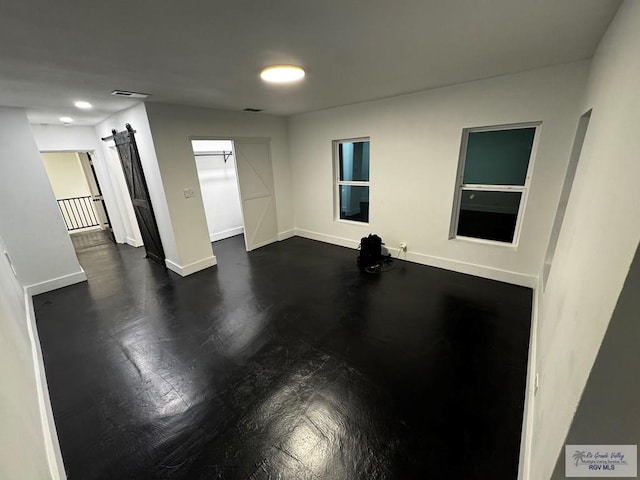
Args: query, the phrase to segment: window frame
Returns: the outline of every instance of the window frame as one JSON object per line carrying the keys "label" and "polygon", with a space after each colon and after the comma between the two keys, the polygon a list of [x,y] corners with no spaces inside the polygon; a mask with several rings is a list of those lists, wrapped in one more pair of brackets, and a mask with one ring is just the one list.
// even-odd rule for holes
{"label": "window frame", "polygon": [[[371,220],[371,211],[369,207],[368,222],[364,222],[353,220],[344,219],[340,217],[340,186],[366,186],[369,190],[369,206],[371,205],[371,137],[356,137],[354,138],[339,139],[332,141],[333,162],[334,196],[334,221],[346,223],[355,225],[368,226]],[[369,142],[369,181],[348,181],[340,180],[339,149],[341,144],[350,143],[356,143],[359,142]]]}
{"label": "window frame", "polygon": [[[455,187],[451,222],[449,236],[449,240],[458,240],[514,248],[518,247],[524,214],[527,203],[533,169],[536,157],[542,122],[538,121],[528,122],[467,128],[463,128]],[[535,130],[524,185],[464,184],[464,175],[469,133],[523,129],[525,128],[534,128]],[[470,237],[457,234],[462,194],[465,190],[501,192],[520,192],[521,195],[512,242],[506,242],[475,237]]]}

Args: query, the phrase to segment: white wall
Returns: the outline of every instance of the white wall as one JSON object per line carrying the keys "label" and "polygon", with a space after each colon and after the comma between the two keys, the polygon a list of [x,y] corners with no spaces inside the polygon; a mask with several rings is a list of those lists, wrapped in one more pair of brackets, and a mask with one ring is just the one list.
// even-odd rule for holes
{"label": "white wall", "polygon": [[[640,239],[640,203],[637,198],[637,183],[640,176],[638,121],[640,102],[638,83],[640,76],[640,2],[629,0],[624,2],[599,45],[593,60],[582,111],[593,108],[589,126],[543,299],[538,335],[538,367],[540,374],[540,389],[536,397],[533,454],[531,464],[533,480],[545,480],[550,477],[615,306]],[[606,422],[606,417],[593,421]]]}
{"label": "white wall", "polygon": [[[289,135],[296,234],[355,248],[362,237],[371,232],[378,233],[390,248],[397,247],[402,240],[408,243],[408,260],[532,286],[543,258],[576,125],[578,109],[588,70],[588,61],[484,80],[371,102],[294,116],[289,119]],[[449,234],[461,138],[463,128],[525,122],[541,121],[540,138],[520,241],[517,248],[449,239]],[[371,181],[369,225],[334,221],[334,183],[332,165],[332,140],[370,136]]]}
{"label": "white wall", "polygon": [[109,150],[93,127],[77,126],[46,125],[35,124],[31,126],[38,148],[42,152],[73,152],[82,151],[93,152],[93,162],[110,218],[115,238],[118,243],[128,243],[134,246],[142,246],[142,241],[129,195],[127,191],[123,172],[116,154],[115,159],[109,154]]}
{"label": "white wall", "polygon": [[[193,138],[210,138],[231,139],[245,137],[265,137],[271,139],[272,156],[278,224],[281,238],[292,233],[293,223],[291,203],[290,173],[288,160],[286,119],[269,115],[219,111],[210,109],[153,103],[147,103],[146,107],[160,169],[164,183],[167,201],[173,224],[182,268],[201,269],[202,265],[209,265],[208,258],[211,254],[211,248],[202,198],[192,148],[190,142]],[[190,198],[185,198],[183,189],[193,189],[197,196]]]}
{"label": "white wall", "polygon": [[105,162],[106,168],[109,174],[114,200],[122,229],[121,231],[122,239],[119,243],[127,243],[132,246],[137,247],[143,246],[143,242],[139,227],[122,167],[117,151],[116,147],[109,143],[100,146]]}
{"label": "white wall", "polygon": [[243,233],[243,219],[236,170],[235,157],[233,153],[226,158],[221,155],[202,155],[203,152],[233,152],[233,145],[231,141],[219,140],[193,140],[192,143],[196,165],[210,238],[212,242]]}
{"label": "white wall", "polygon": [[25,112],[19,109],[1,107],[0,112],[0,206],[0,233],[3,237],[21,283],[29,288],[31,293],[38,293],[85,280],[86,276],[79,264],[54,196],[29,124]]}
{"label": "white wall", "polygon": [[42,158],[44,166],[56,199],[87,196],[92,195],[77,154],[70,152],[59,152],[57,153],[43,153]]}
{"label": "white wall", "polygon": [[10,264],[4,254],[5,249],[4,240],[0,236],[0,426],[0,478],[7,479],[43,480],[51,478],[46,453],[39,407],[36,380],[28,331],[24,295],[22,287],[13,274]]}
{"label": "white wall", "polygon": [[[136,132],[135,137],[152,204],[166,259],[171,262],[180,262],[171,219],[169,214],[163,181],[159,168],[146,110],[144,104],[139,104],[131,108],[116,114],[94,127],[99,138],[112,136],[112,128],[119,132],[124,130],[128,122]],[[102,142],[101,149],[103,155],[112,165],[112,170],[116,171],[116,166],[119,162],[116,151],[110,147],[114,142],[107,143]],[[123,177],[114,184],[114,190],[126,188]],[[129,211],[128,215],[132,216],[127,221],[131,224],[137,226],[133,212]],[[129,193],[120,191],[118,195],[122,196]],[[121,166],[117,170],[122,173]]]}
{"label": "white wall", "polygon": [[[636,253],[606,332],[584,390],[565,443],[573,445],[638,445],[640,438],[640,416],[637,409],[640,404],[640,382],[636,381],[640,367],[640,349],[637,344],[640,337],[640,322],[638,318],[640,305],[640,247]],[[565,479],[565,454],[561,449],[552,479]],[[599,419],[607,421],[593,421]]]}
{"label": "white wall", "polygon": [[64,475],[60,453],[56,438],[31,303],[24,293],[37,294],[84,280],[86,276],[78,263],[71,243],[58,208],[25,113],[22,109],[0,108],[0,221],[0,380],[0,471],[0,478],[41,479],[59,479]]}
{"label": "white wall", "polygon": [[[92,193],[88,182],[78,153],[70,152],[57,152],[53,153],[41,153],[42,160],[56,200],[82,197],[91,197]],[[77,227],[94,218],[100,224],[94,203],[90,198],[89,201],[67,201],[59,205],[66,224],[72,227]],[[79,229],[75,231],[85,231],[84,227]],[[97,227],[87,227],[91,229]]]}

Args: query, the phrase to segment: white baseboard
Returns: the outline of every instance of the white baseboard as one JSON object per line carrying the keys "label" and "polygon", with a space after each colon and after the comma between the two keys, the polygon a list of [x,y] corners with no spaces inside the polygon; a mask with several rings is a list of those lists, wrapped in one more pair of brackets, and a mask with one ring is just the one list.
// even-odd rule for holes
{"label": "white baseboard", "polygon": [[184,277],[213,266],[217,264],[217,258],[213,255],[211,256],[186,265],[182,266],[168,259],[165,259],[165,263],[167,267],[174,272]]}
{"label": "white baseboard", "polygon": [[81,268],[79,272],[77,272],[45,281],[30,285],[25,286],[25,291],[28,295],[33,296],[50,291],[65,287],[74,284],[88,280],[85,271]]}
{"label": "white baseboard", "polygon": [[52,480],[62,480],[67,479],[65,470],[54,419],[45,372],[43,358],[37,328],[32,297],[25,289],[25,304],[27,329],[31,345],[32,357],[43,435],[45,450]]}
{"label": "white baseboard", "polygon": [[126,243],[130,245],[130,246],[137,247],[135,248],[141,247],[144,245],[142,241],[139,241],[131,237],[127,237],[129,236],[125,237]]}
{"label": "white baseboard", "polygon": [[521,439],[520,458],[519,456],[518,480],[530,480],[531,476],[531,460],[533,437],[535,414],[535,394],[536,396],[535,378],[537,371],[537,333],[541,310],[543,291],[542,271],[538,278],[534,290],[530,336],[527,374]]}
{"label": "white baseboard", "polygon": [[[414,252],[407,252],[406,258],[400,257],[406,260],[426,265],[445,269],[471,275],[531,288],[536,287],[537,278],[533,276],[517,272],[460,261],[433,256]],[[389,248],[389,250],[394,256],[398,254],[399,250],[395,248]]]}
{"label": "white baseboard", "polygon": [[[537,277],[516,272],[465,262],[433,256],[414,252],[408,252],[400,256],[401,259],[421,264],[454,271],[462,273],[532,288],[536,287]],[[296,235],[303,237],[349,248],[357,249],[359,245],[359,240],[354,240],[301,229],[295,229]],[[395,257],[400,251],[396,248],[388,248],[389,252]]]}
{"label": "white baseboard", "polygon": [[277,241],[277,238],[273,239],[270,239],[260,243],[253,245],[249,251],[252,251],[262,247],[273,243]]}
{"label": "white baseboard", "polygon": [[349,248],[357,249],[359,245],[359,241],[355,241],[350,239],[324,234],[307,230],[299,229],[295,229],[295,235],[306,238]]}
{"label": "white baseboard", "polygon": [[213,242],[225,239],[234,236],[244,233],[244,228],[241,226],[219,232],[214,233],[210,233],[210,241]]}
{"label": "white baseboard", "polygon": [[278,241],[282,241],[292,237],[296,235],[296,233],[295,229],[290,229],[283,232],[279,232],[278,235]]}

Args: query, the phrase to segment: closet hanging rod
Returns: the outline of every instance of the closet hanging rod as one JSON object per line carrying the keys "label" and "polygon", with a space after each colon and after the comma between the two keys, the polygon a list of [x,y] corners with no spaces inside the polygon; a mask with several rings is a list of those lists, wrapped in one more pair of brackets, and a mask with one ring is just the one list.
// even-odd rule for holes
{"label": "closet hanging rod", "polygon": [[233,151],[201,151],[194,154],[195,157],[210,156],[221,156],[224,158],[225,164],[229,157],[233,155]]}

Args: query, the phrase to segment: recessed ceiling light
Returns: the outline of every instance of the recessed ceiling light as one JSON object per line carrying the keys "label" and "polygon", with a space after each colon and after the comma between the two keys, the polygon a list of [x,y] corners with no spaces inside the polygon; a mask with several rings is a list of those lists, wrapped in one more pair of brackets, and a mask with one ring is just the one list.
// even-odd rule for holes
{"label": "recessed ceiling light", "polygon": [[260,77],[265,81],[275,83],[287,83],[300,80],[305,76],[305,72],[302,67],[294,65],[274,65],[264,68],[260,73]]}
{"label": "recessed ceiling light", "polygon": [[77,108],[82,109],[90,109],[93,107],[92,104],[86,101],[77,101],[73,103]]}
{"label": "recessed ceiling light", "polygon": [[60,117],[59,119],[62,123],[67,124],[72,123],[74,120],[70,117]]}

